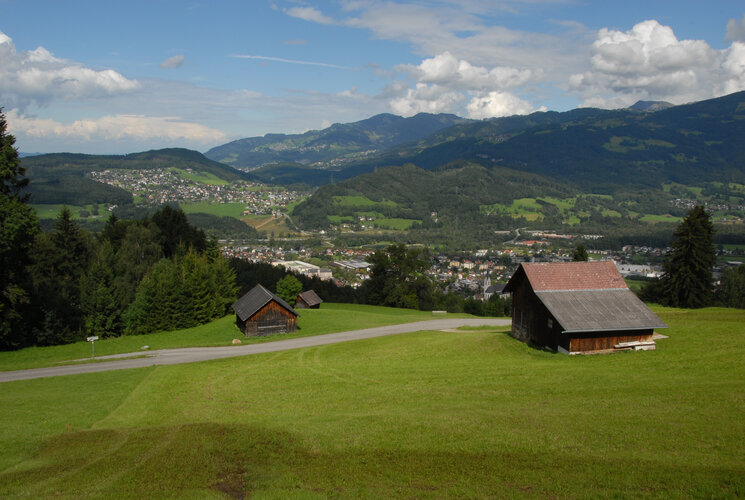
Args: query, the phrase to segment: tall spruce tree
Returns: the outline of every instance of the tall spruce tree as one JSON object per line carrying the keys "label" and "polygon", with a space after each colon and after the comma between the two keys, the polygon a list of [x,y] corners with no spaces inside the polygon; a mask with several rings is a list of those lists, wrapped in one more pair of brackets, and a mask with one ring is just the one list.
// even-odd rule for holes
{"label": "tall spruce tree", "polygon": [[687,308],[697,308],[709,306],[713,303],[712,272],[716,257],[713,241],[713,226],[709,215],[703,206],[697,206],[691,209],[675,230],[670,252],[666,256],[663,267],[664,273],[659,284],[659,301],[662,305]]}
{"label": "tall spruce tree", "polygon": [[25,170],[21,165],[17,151],[14,147],[15,139],[12,135],[6,133],[6,120],[0,108],[0,350],[20,348],[31,343],[29,324],[24,318],[27,314],[32,289],[29,268],[31,261],[30,256],[38,229],[38,220],[34,211],[27,203],[28,195],[22,195],[22,190],[28,183],[28,179],[24,178]]}
{"label": "tall spruce tree", "polygon": [[63,208],[50,234],[39,234],[33,253],[34,263],[32,268],[37,313],[37,318],[41,320],[37,325],[36,344],[41,345],[51,345],[72,342],[85,337],[84,315],[81,303],[81,281],[89,265],[93,244],[92,237],[73,220],[69,209]]}

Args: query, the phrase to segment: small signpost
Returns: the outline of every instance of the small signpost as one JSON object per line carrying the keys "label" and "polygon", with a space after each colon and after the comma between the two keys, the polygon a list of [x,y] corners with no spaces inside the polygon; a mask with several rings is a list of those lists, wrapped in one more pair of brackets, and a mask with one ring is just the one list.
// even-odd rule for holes
{"label": "small signpost", "polygon": [[99,337],[97,336],[89,336],[91,337],[87,337],[86,340],[87,341],[91,343],[92,351],[92,357],[95,357],[94,342],[94,341],[99,339]]}

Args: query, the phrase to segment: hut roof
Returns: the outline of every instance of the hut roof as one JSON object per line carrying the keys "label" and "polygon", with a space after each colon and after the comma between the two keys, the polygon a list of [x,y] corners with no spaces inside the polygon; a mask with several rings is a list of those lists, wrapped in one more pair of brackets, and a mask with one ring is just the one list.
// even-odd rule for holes
{"label": "hut roof", "polygon": [[241,321],[247,320],[268,303],[273,300],[296,316],[299,315],[288,303],[259,284],[258,284],[234,303],[232,307]]}
{"label": "hut roof", "polygon": [[310,290],[299,293],[299,297],[310,307],[317,305],[320,305],[323,301],[317,294],[314,290]]}
{"label": "hut roof", "polygon": [[515,280],[524,273],[534,291],[559,290],[590,290],[613,289],[629,289],[613,261],[590,261],[588,262],[544,263],[523,263],[510,280],[505,291],[511,291]]}
{"label": "hut roof", "polygon": [[596,331],[639,330],[659,328],[667,328],[666,324],[659,319],[632,291],[627,289],[583,290],[555,291],[536,291],[537,296],[562,327],[564,332],[575,333]]}

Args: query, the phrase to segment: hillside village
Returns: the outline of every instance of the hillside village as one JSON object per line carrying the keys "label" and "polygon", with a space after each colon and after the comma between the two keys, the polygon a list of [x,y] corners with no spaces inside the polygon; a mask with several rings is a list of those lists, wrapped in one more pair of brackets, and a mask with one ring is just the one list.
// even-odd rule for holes
{"label": "hillside village", "polygon": [[262,215],[271,213],[303,198],[308,194],[283,188],[270,188],[264,184],[245,181],[236,181],[229,184],[225,182],[209,183],[198,180],[199,174],[190,169],[182,171],[170,168],[157,168],[144,170],[107,170],[90,172],[87,176],[98,182],[124,189],[131,192],[140,204],[156,206],[172,202],[198,202],[207,201],[213,203],[246,203],[244,214]]}

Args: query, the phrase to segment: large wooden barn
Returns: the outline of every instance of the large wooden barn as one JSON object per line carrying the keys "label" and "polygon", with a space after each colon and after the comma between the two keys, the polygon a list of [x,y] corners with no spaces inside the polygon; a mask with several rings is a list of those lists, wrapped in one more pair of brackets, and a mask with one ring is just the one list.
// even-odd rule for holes
{"label": "large wooden barn", "polygon": [[247,336],[259,336],[280,333],[287,333],[296,331],[298,313],[285,301],[260,285],[257,285],[231,305],[236,314],[236,323],[242,332]]}
{"label": "large wooden barn", "polygon": [[522,263],[505,287],[505,292],[511,292],[513,299],[512,324],[512,335],[516,338],[534,345],[569,354],[608,352],[616,350],[650,350],[655,348],[654,329],[667,327],[627,286],[614,263],[610,261],[547,263]]}

